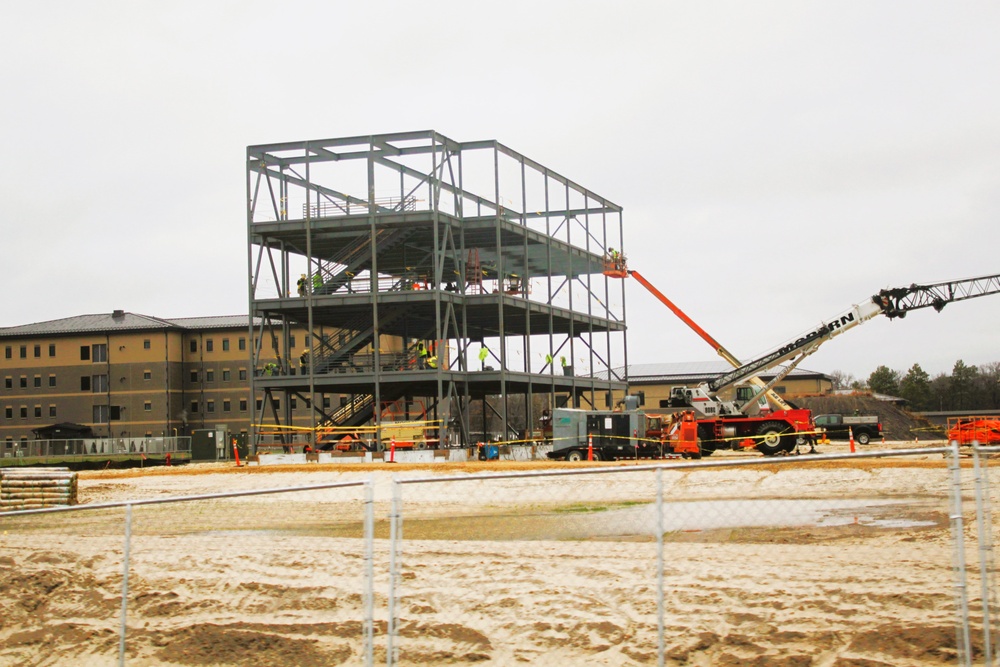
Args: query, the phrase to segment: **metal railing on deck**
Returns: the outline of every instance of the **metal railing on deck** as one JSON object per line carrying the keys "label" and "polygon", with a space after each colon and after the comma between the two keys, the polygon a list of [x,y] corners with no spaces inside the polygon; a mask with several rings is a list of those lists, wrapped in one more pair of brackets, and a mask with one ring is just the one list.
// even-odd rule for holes
{"label": "metal railing on deck", "polygon": [[[369,206],[367,202],[328,202],[309,204],[302,204],[303,217],[317,218],[353,215],[362,215],[368,213]],[[384,211],[414,211],[418,200],[414,197],[405,197],[401,199],[396,197],[388,197],[386,198],[376,198],[374,202],[376,206]]]}

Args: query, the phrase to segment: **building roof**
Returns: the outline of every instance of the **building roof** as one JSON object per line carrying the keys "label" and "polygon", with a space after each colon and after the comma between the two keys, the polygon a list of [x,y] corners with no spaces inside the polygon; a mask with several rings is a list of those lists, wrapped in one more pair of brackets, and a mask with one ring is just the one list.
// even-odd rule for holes
{"label": "building roof", "polygon": [[61,319],[10,327],[0,328],[0,338],[9,338],[123,331],[176,330],[194,330],[247,327],[249,323],[247,315],[224,316],[166,319],[122,311],[111,313],[81,315]]}
{"label": "building roof", "polygon": [[[693,362],[629,364],[628,369],[629,382],[633,384],[668,384],[702,382],[723,374],[732,370],[732,366],[723,360]],[[821,373],[800,368],[793,369],[788,377],[801,379],[827,376]],[[625,370],[623,366],[611,370],[612,377],[623,377]],[[759,377],[766,378],[775,376],[773,371],[768,373],[762,373]]]}
{"label": "building roof", "polygon": [[[239,328],[247,328],[249,324],[248,315],[231,315],[229,316],[193,317],[187,318],[173,318],[168,321],[180,328],[200,330],[204,329]],[[260,318],[254,318],[254,326],[260,324]]]}
{"label": "building roof", "polygon": [[843,389],[835,389],[828,392],[832,395],[845,396],[857,395],[870,396],[875,399],[883,402],[898,403],[906,403],[907,399],[900,397],[874,392],[867,390]]}

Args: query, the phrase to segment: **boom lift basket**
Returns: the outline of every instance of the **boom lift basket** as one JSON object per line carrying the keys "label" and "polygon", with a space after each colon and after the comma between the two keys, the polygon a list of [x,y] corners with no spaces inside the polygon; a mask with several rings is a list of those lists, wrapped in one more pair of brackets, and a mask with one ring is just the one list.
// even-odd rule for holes
{"label": "boom lift basket", "polygon": [[612,254],[606,254],[603,259],[603,275],[614,278],[625,278],[628,276],[627,261],[623,253],[614,253]]}

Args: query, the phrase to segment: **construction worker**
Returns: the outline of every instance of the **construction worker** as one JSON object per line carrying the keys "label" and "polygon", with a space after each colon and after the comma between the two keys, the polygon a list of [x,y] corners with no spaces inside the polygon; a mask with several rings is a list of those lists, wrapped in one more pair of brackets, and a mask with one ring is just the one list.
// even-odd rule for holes
{"label": "construction worker", "polygon": [[485,370],[485,362],[489,354],[489,350],[484,346],[481,348],[478,356],[482,366],[482,369]]}
{"label": "construction worker", "polygon": [[270,362],[265,364],[263,368],[263,375],[268,376],[277,375],[278,366],[275,362]]}
{"label": "construction worker", "polygon": [[296,284],[298,296],[302,297],[306,296],[307,285],[307,281],[306,274],[302,273]]}
{"label": "construction worker", "polygon": [[319,272],[313,274],[312,281],[313,293],[318,293],[323,285],[323,281],[322,277]]}
{"label": "construction worker", "polygon": [[419,369],[423,370],[426,366],[429,353],[423,341],[420,341],[417,346],[418,368]]}
{"label": "construction worker", "polygon": [[437,363],[438,359],[436,355],[432,355],[427,358],[427,367],[431,369],[437,369]]}
{"label": "construction worker", "polygon": [[308,374],[309,362],[309,355],[310,351],[306,348],[301,354],[299,358],[300,362],[301,372],[303,375]]}
{"label": "construction worker", "polygon": [[608,248],[608,252],[611,259],[611,262],[615,269],[621,269],[622,267],[621,256],[618,250],[612,248]]}
{"label": "construction worker", "polygon": [[553,362],[553,358],[551,354],[549,353],[550,354],[546,354],[545,359],[546,366],[551,366]]}

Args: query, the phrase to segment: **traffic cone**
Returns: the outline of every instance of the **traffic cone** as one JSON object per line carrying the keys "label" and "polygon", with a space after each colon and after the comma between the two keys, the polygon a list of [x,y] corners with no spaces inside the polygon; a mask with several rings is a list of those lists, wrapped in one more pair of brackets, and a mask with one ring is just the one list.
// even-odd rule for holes
{"label": "traffic cone", "polygon": [[593,450],[592,435],[588,435],[588,456],[587,461],[593,461]]}
{"label": "traffic cone", "polygon": [[395,441],[395,437],[391,438],[390,447],[390,457],[389,462],[395,462],[394,459],[395,447],[396,449]]}
{"label": "traffic cone", "polygon": [[851,454],[856,452],[855,446],[855,442],[853,434],[853,429],[849,425],[849,444]]}
{"label": "traffic cone", "polygon": [[885,445],[886,443],[886,441],[884,433],[882,435],[882,444]]}

